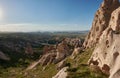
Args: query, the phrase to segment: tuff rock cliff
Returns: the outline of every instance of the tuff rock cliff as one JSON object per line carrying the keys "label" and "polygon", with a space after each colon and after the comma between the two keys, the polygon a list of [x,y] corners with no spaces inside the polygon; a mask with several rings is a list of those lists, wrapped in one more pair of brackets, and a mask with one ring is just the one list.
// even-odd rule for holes
{"label": "tuff rock cliff", "polygon": [[105,29],[108,27],[111,15],[111,14],[115,9],[119,7],[119,0],[104,0],[100,7],[97,11],[94,17],[93,24],[92,22],[92,27],[87,37],[86,38],[84,44],[82,45],[86,48],[94,47],[98,42],[100,37]]}
{"label": "tuff rock cliff", "polygon": [[99,67],[103,73],[108,74],[109,76],[109,78],[120,78],[120,61],[119,63],[120,57],[120,9],[119,0],[104,0],[100,8],[97,12],[94,19],[93,23],[92,28],[84,43],[85,48],[93,47],[94,46],[95,48],[91,57],[89,60],[89,65],[94,65]]}

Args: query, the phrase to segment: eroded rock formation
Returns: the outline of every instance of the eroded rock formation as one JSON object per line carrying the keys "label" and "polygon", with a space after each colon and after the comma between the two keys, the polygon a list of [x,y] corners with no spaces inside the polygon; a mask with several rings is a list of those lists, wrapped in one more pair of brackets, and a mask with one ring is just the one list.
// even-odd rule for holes
{"label": "eroded rock formation", "polygon": [[66,71],[67,71],[68,67],[66,67],[62,68],[54,77],[51,78],[67,78],[67,74],[68,75]]}
{"label": "eroded rock formation", "polygon": [[94,18],[94,21],[93,21],[91,30],[86,38],[85,42],[84,42],[83,46],[86,48],[94,47],[98,42],[100,37],[101,36],[103,31],[108,27],[111,15],[112,12],[117,8],[118,8],[119,4],[119,0],[104,0],[104,1],[101,5],[99,9],[97,11]]}
{"label": "eroded rock formation", "polygon": [[[54,64],[58,63],[63,60],[68,56],[70,56],[73,52],[74,48],[76,47],[76,48],[81,46],[82,45],[82,41],[81,40],[77,38],[73,39],[69,38],[65,38],[61,43],[55,45],[45,46],[44,50],[44,54],[41,59],[41,62],[39,62],[43,65],[47,65],[49,63],[56,63]],[[47,61],[44,61],[45,60]]]}
{"label": "eroded rock formation", "polygon": [[[67,39],[64,39],[61,43],[54,45],[45,46],[43,52],[43,54],[39,61],[38,61],[34,63],[26,69],[28,69],[28,70],[33,68],[38,64],[40,64],[44,66],[45,65],[51,64],[52,63],[57,64],[58,62],[58,64],[57,68],[60,69],[65,66],[64,61],[64,59],[68,56],[70,56],[73,52],[73,55],[78,54],[79,50],[77,53],[76,50],[74,51],[75,46],[76,48],[82,45],[82,44],[81,40],[77,38],[75,39],[65,38]],[[62,63],[59,63],[60,62]]]}
{"label": "eroded rock formation", "polygon": [[[107,21],[105,22],[109,24],[104,24],[106,25],[104,30],[100,33],[99,34],[94,32],[94,31],[95,30],[91,29],[92,30],[90,31],[95,33],[94,35],[96,39],[96,35],[98,35],[100,34],[101,35],[97,38],[99,38],[95,48],[91,57],[89,61],[90,66],[91,65],[95,65],[99,67],[102,71],[104,73],[109,75],[109,78],[120,78],[120,61],[119,63],[120,57],[120,10],[119,1],[117,0],[104,0],[103,4],[102,2],[102,7],[103,5],[114,10],[114,11],[109,10],[111,11],[111,15],[109,15],[109,17],[108,16],[104,16],[104,18],[108,18],[111,17],[110,18],[109,22],[108,19],[103,19]],[[91,35],[88,41],[86,42],[89,42],[85,45],[86,47],[94,45],[92,44],[97,42],[96,41],[92,43],[90,43],[93,37]],[[92,28],[95,28],[97,26],[95,25],[94,24]],[[114,9],[111,8],[115,7],[114,8]],[[98,18],[97,20],[99,20]],[[102,26],[101,24],[100,26]]]}
{"label": "eroded rock formation", "polygon": [[77,55],[81,52],[82,52],[83,48],[81,47],[76,47],[78,48],[74,48],[74,50],[71,56],[71,59],[74,59],[76,56]]}

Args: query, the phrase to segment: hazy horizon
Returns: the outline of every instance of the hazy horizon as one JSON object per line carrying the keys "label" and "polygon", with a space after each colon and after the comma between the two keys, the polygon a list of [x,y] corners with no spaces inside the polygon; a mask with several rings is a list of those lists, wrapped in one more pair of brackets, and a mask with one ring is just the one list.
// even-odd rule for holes
{"label": "hazy horizon", "polygon": [[80,31],[89,30],[91,27],[94,15],[99,6],[102,1],[103,0],[90,0],[92,1],[84,0],[47,0],[10,0],[0,0],[0,31],[3,32],[27,32],[44,31]]}

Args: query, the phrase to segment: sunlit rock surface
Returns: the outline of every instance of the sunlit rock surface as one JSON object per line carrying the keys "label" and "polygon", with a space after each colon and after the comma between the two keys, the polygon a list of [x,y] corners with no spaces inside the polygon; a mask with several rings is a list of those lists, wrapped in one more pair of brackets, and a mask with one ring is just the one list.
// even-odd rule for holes
{"label": "sunlit rock surface", "polygon": [[[95,49],[89,61],[90,66],[91,65],[95,65],[99,67],[101,67],[99,68],[103,71],[102,72],[109,75],[109,78],[120,78],[120,61],[119,63],[120,57],[120,7],[118,7],[118,8],[114,10],[111,14],[110,19],[111,20],[107,22],[109,23],[108,25],[104,31],[102,32],[100,37],[99,38],[98,42],[95,47]],[[119,2],[116,0],[105,0],[104,3],[107,1],[110,1],[113,5],[114,3],[115,2]],[[119,5],[115,5],[113,6],[117,6]],[[107,3],[109,4],[109,2]],[[111,6],[107,6],[109,7]]]}
{"label": "sunlit rock surface", "polygon": [[66,67],[62,68],[54,77],[51,78],[66,78],[67,76],[67,72],[66,72],[68,67]]}
{"label": "sunlit rock surface", "polygon": [[100,7],[97,11],[94,17],[93,24],[92,22],[92,27],[87,37],[86,38],[84,44],[82,45],[86,48],[94,47],[98,42],[100,37],[101,36],[103,31],[108,27],[111,15],[111,14],[115,9],[119,7],[119,0],[104,0]]}

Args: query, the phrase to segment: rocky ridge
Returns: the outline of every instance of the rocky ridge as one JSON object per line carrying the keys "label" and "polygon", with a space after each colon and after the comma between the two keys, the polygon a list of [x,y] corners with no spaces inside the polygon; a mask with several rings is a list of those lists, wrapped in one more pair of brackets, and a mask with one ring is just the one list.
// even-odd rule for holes
{"label": "rocky ridge", "polygon": [[36,62],[30,65],[27,69],[28,70],[34,68],[36,65],[41,64],[43,66],[47,65],[52,63],[57,64],[57,69],[59,69],[59,70],[63,68],[64,66],[65,68],[65,63],[64,62],[65,58],[71,55],[74,57],[75,54],[79,53],[80,50],[77,48],[80,47],[82,45],[82,41],[81,40],[77,38],[73,39],[69,38],[65,38],[63,41],[58,44],[54,45],[49,45],[48,47],[48,45],[44,47],[44,49],[42,57]]}

